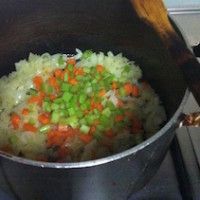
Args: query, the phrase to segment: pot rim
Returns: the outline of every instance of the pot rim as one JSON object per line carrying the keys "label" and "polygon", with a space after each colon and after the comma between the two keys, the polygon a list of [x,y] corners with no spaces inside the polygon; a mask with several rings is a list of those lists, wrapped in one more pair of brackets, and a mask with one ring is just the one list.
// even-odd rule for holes
{"label": "pot rim", "polygon": [[119,153],[109,156],[93,160],[88,161],[74,162],[64,163],[46,162],[31,160],[13,155],[6,153],[0,151],[0,156],[6,159],[23,164],[37,167],[46,168],[66,169],[92,167],[104,164],[115,161],[116,160],[130,156],[133,154],[137,154],[136,153],[152,143],[167,132],[171,127],[175,126],[175,128],[178,127],[177,121],[181,114],[183,110],[190,93],[188,89],[186,89],[185,93],[181,102],[178,108],[173,115],[169,121],[157,132],[152,136],[146,140],[139,144],[131,148]]}

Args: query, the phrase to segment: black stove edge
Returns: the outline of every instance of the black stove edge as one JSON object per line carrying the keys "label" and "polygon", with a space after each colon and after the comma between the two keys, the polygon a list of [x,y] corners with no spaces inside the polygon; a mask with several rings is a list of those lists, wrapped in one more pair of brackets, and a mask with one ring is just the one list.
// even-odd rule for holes
{"label": "black stove edge", "polygon": [[188,187],[190,185],[187,172],[183,159],[182,155],[178,141],[177,137],[175,136],[173,140],[170,148],[172,157],[174,163],[175,169],[177,176],[178,181],[179,183],[179,187],[183,200],[193,200],[191,189],[192,188]]}
{"label": "black stove edge", "polygon": [[196,151],[195,151],[193,143],[191,139],[192,133],[188,127],[182,127],[176,130],[176,135],[172,144],[172,149],[173,151],[172,156],[174,160],[175,170],[176,170],[180,186],[180,190],[184,199],[186,199],[199,200],[200,198],[200,169],[198,165],[198,161],[196,155]]}

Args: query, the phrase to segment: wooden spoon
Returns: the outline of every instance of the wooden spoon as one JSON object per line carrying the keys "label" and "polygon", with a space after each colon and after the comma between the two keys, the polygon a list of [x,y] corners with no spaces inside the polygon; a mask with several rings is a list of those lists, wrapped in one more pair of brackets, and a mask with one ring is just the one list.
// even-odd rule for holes
{"label": "wooden spoon", "polygon": [[183,72],[186,81],[198,104],[200,105],[200,65],[195,56],[176,32],[172,26],[168,18],[167,10],[162,0],[130,0],[133,8],[138,17],[144,22],[153,28],[157,33],[163,42],[167,47],[170,53],[176,64]]}

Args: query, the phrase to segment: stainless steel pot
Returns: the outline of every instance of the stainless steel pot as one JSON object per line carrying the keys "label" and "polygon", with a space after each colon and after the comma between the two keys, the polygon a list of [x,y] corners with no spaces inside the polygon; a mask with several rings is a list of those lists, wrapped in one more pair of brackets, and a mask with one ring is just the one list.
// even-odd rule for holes
{"label": "stainless steel pot", "polygon": [[79,0],[58,1],[48,0],[41,1],[9,0],[11,1],[2,0],[0,3],[0,76],[7,74],[14,69],[14,63],[19,60],[27,57],[29,52],[37,53],[39,54],[45,52],[53,53],[62,52],[73,53],[75,48],[77,47],[83,50],[89,48],[95,51],[106,51],[111,50],[116,53],[121,52],[126,56],[135,61],[140,65],[144,73],[144,76],[150,83],[159,95],[166,109],[168,117],[168,122],[152,137],[139,145],[121,153],[108,157],[92,161],[76,163],[46,163],[28,160],[0,152],[0,160],[1,168],[7,180],[18,197],[23,200],[51,199],[94,200],[108,200],[127,199],[132,193],[137,191],[143,187],[151,178],[159,168],[165,156],[171,142],[174,136],[174,131],[178,126],[180,117],[189,93],[187,89],[182,73],[175,65],[166,49],[155,33],[135,17],[130,5],[129,1],[119,0],[114,1],[110,0],[105,0],[97,1],[87,0],[83,1]]}

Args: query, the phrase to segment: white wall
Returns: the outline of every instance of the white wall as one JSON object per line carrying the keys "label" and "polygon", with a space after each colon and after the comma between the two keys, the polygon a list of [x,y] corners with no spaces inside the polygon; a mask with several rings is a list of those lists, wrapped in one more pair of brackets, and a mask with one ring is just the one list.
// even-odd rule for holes
{"label": "white wall", "polygon": [[196,7],[200,8],[200,0],[164,0],[165,3],[167,7],[183,7],[198,8]]}

